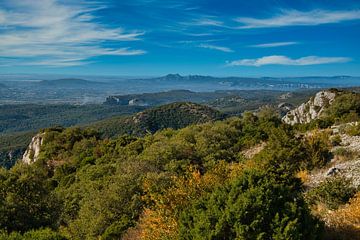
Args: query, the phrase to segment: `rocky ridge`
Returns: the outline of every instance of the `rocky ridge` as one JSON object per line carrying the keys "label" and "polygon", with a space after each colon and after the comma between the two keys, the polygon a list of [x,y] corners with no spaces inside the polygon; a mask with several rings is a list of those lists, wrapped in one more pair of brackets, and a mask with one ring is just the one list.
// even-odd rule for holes
{"label": "rocky ridge", "polygon": [[319,118],[323,111],[330,105],[331,105],[337,95],[334,91],[327,90],[325,91],[320,91],[312,98],[307,102],[302,104],[298,107],[288,112],[282,119],[283,122],[291,125],[308,123],[315,119]]}

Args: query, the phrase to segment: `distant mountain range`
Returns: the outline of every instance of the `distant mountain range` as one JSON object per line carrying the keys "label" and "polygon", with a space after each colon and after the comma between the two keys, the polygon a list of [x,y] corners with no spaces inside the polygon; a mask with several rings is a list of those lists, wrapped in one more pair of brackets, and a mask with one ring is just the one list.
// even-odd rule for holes
{"label": "distant mountain range", "polygon": [[67,79],[48,80],[43,80],[37,83],[38,85],[50,87],[88,87],[100,85],[104,85],[105,83],[98,82],[85,80],[84,79],[70,78],[65,78]]}
{"label": "distant mountain range", "polygon": [[[149,78],[106,78],[98,77],[97,79],[93,76],[88,79],[82,78],[67,78],[53,79],[41,78],[38,76],[23,78],[6,78],[9,76],[0,75],[0,104],[9,103],[69,103],[76,104],[99,103],[104,102],[107,97],[114,96],[161,92],[166,92],[174,90],[183,90],[197,92],[231,91],[248,90],[294,91],[301,89],[319,89],[348,87],[355,86],[360,86],[360,77],[343,76],[323,77],[319,76],[309,77],[284,77],[280,78],[266,77],[260,78],[238,77],[219,77],[195,75],[182,76],[178,74],[169,74],[165,76]],[[174,92],[171,94],[186,96],[192,94],[188,92]],[[126,101],[134,99],[134,103],[138,105],[144,104],[133,98]]]}
{"label": "distant mountain range", "polygon": [[[218,77],[195,75],[182,76],[178,74],[167,74],[169,75],[154,78],[138,79],[133,79],[132,82],[151,82],[154,84],[162,84],[163,87],[168,86],[177,86],[179,85],[197,87],[202,88],[202,91],[213,88],[213,90],[222,90],[226,89],[247,90],[253,89],[256,90],[260,89],[273,90],[286,90],[305,89],[318,88],[339,87],[360,86],[360,77],[342,76],[324,77],[320,76],[300,77],[278,77],[280,78],[268,77],[255,78],[245,77]],[[183,88],[183,89],[194,90],[196,91],[196,89]]]}

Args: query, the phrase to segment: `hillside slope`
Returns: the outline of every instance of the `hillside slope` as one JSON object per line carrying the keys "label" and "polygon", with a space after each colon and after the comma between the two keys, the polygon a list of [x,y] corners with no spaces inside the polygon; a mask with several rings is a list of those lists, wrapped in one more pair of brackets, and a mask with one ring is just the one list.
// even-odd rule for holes
{"label": "hillside slope", "polygon": [[108,119],[91,125],[89,127],[93,128],[101,133],[104,137],[112,137],[118,135],[128,134],[144,136],[147,133],[153,133],[159,130],[167,128],[180,129],[192,124],[202,123],[214,120],[221,119],[225,116],[217,111],[209,107],[203,105],[187,102],[183,103],[173,103],[146,110],[129,117],[121,117]]}

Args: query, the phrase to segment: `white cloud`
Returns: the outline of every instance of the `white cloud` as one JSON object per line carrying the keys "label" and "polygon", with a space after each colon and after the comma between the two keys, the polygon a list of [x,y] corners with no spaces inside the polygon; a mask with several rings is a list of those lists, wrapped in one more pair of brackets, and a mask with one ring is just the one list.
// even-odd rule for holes
{"label": "white cloud", "polygon": [[203,48],[216,50],[224,52],[229,52],[227,53],[234,52],[233,50],[227,47],[220,46],[208,44],[202,44],[198,45],[198,47]]}
{"label": "white cloud", "polygon": [[225,27],[223,21],[217,20],[217,17],[213,16],[205,15],[201,16],[198,16],[194,17],[191,21],[187,22],[183,22],[182,25],[184,25],[188,27],[198,26],[211,27]]}
{"label": "white cloud", "polygon": [[337,23],[345,21],[354,20],[360,20],[360,10],[340,11],[335,11],[323,10],[317,9],[319,10],[315,10],[304,12],[293,10],[282,10],[278,15],[268,18],[243,18],[245,17],[236,18],[235,21],[243,25],[238,28],[248,29],[253,28],[269,28],[291,26],[307,26],[324,24],[333,23]]}
{"label": "white cloud", "polygon": [[267,56],[255,59],[243,59],[230,62],[227,63],[228,66],[255,66],[257,67],[265,65],[291,65],[295,66],[316,65],[321,64],[338,63],[342,63],[347,62],[352,60],[350,58],[342,57],[327,57],[309,56],[296,59],[292,59],[288,57],[279,55],[273,55],[271,56]]}
{"label": "white cloud", "polygon": [[224,23],[220,21],[207,18],[202,18],[204,19],[199,19],[194,22],[193,24],[201,26],[223,26]]}
{"label": "white cloud", "polygon": [[114,47],[103,47],[109,43],[117,43],[124,42],[123,44],[128,45],[126,42],[135,41],[145,33],[138,31],[132,31],[128,32],[121,28],[117,27],[110,27],[100,23],[100,19],[95,15],[98,10],[105,8],[103,5],[86,3],[82,1],[66,1],[66,3],[55,0],[5,0],[0,5],[1,8],[0,13],[0,55],[3,65],[8,58],[8,64],[17,65],[37,65],[60,66],[68,66],[85,64],[89,63],[88,59],[98,56],[105,55],[138,55],[146,53],[142,50],[134,50],[126,46],[118,48]]}
{"label": "white cloud", "polygon": [[284,46],[295,45],[299,43],[297,42],[271,42],[273,43],[258,44],[254,45],[250,45],[249,47],[260,48],[266,48],[279,47]]}

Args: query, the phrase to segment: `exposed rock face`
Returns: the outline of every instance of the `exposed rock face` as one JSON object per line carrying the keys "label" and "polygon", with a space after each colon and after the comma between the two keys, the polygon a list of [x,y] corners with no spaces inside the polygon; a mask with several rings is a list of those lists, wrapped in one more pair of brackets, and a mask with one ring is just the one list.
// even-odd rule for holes
{"label": "exposed rock face", "polygon": [[30,164],[36,162],[38,159],[41,147],[41,146],[43,143],[45,133],[40,133],[38,134],[32,138],[32,140],[29,145],[23,156],[22,161],[27,164]]}
{"label": "exposed rock face", "polygon": [[289,92],[290,93],[286,93],[279,96],[280,101],[281,100],[285,100],[290,98],[293,97],[293,94]]}
{"label": "exposed rock face", "polygon": [[295,107],[292,104],[288,103],[279,103],[277,107],[280,113],[280,114],[282,117],[286,115],[289,111],[293,109]]}
{"label": "exposed rock face", "polygon": [[308,183],[306,185],[311,188],[314,187],[318,186],[318,185],[326,180],[335,176],[341,176],[347,178],[345,179],[349,179],[352,185],[357,188],[360,187],[360,159],[353,159],[355,160],[351,160],[344,162],[336,163],[332,166],[331,167],[320,170],[317,172],[310,175]]}
{"label": "exposed rock face", "polygon": [[136,98],[135,99],[131,99],[128,103],[129,106],[148,106],[148,104],[144,101],[140,99]]}
{"label": "exposed rock face", "polygon": [[295,109],[288,112],[282,119],[285,123],[293,125],[296,124],[308,123],[313,120],[318,118],[324,110],[327,107],[332,104],[336,96],[336,93],[331,91],[320,91],[312,98],[307,102],[302,104],[298,107]]}
{"label": "exposed rock face", "polygon": [[245,158],[249,159],[253,157],[257,154],[261,152],[266,146],[266,142],[262,142],[262,143],[255,145],[255,146],[245,150],[241,152],[245,157]]}
{"label": "exposed rock face", "polygon": [[341,140],[340,146],[336,146],[332,148],[332,152],[336,152],[337,149],[341,148],[354,154],[353,158],[345,161],[334,158],[331,160],[330,164],[322,169],[318,169],[313,171],[310,175],[308,182],[307,181],[306,186],[311,187],[315,187],[327,179],[336,176],[340,176],[344,177],[349,180],[355,188],[360,187],[360,136],[350,136],[346,134],[340,132],[340,128],[343,128],[344,126],[355,125],[359,124],[358,122],[349,123],[340,125],[335,125],[331,127],[333,136],[334,134],[340,136]]}

